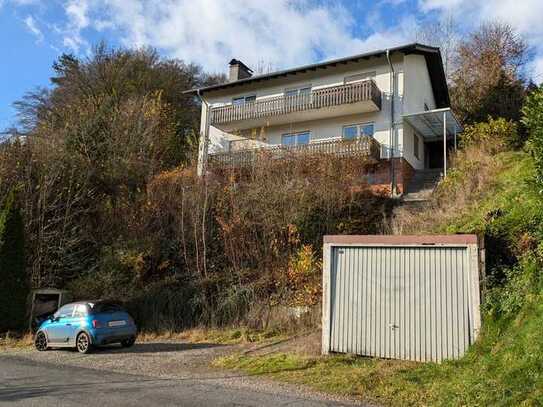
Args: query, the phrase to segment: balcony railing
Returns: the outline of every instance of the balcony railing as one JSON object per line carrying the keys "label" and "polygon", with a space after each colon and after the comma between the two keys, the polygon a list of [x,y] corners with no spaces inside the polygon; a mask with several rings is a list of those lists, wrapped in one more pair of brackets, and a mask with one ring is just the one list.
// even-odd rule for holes
{"label": "balcony railing", "polygon": [[212,166],[225,167],[240,167],[252,165],[257,161],[260,155],[268,155],[272,158],[280,159],[286,157],[292,157],[293,154],[331,154],[342,157],[358,157],[373,160],[379,160],[381,152],[381,145],[372,137],[363,136],[355,140],[346,140],[342,139],[326,141],[294,146],[274,146],[222,153],[210,154],[209,161]]}
{"label": "balcony railing", "polygon": [[228,105],[212,108],[211,113],[211,125],[224,124],[237,121],[263,118],[272,116],[323,108],[366,101],[373,101],[377,110],[381,110],[381,93],[374,80],[367,80],[360,82],[318,89],[308,93],[289,96],[279,96],[238,105]]}

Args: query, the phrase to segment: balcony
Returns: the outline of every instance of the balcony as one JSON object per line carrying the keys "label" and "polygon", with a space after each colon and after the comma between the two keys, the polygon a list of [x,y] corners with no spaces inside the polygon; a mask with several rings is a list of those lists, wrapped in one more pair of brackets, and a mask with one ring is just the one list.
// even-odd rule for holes
{"label": "balcony", "polygon": [[226,131],[277,124],[350,114],[377,111],[381,110],[381,92],[373,79],[360,82],[317,89],[309,93],[290,96],[280,96],[262,99],[240,105],[228,105],[211,108],[210,124]]}
{"label": "balcony", "polygon": [[242,167],[249,166],[255,163],[260,155],[268,155],[269,157],[279,159],[287,157],[291,157],[295,154],[306,154],[310,155],[319,154],[331,154],[342,157],[358,157],[377,162],[380,158],[381,146],[374,138],[364,136],[354,140],[348,140],[340,139],[313,143],[295,146],[272,146],[222,153],[211,154],[209,157],[210,166],[223,168],[228,167]]}

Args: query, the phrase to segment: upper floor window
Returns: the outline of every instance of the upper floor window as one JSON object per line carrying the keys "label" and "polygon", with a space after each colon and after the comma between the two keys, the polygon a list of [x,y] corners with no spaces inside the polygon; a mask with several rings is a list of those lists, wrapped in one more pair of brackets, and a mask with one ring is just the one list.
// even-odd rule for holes
{"label": "upper floor window", "polygon": [[237,97],[232,99],[232,104],[235,105],[242,105],[249,102],[253,102],[256,101],[256,95],[245,95],[247,96],[243,96]]}
{"label": "upper floor window", "polygon": [[344,82],[346,84],[355,83],[363,81],[370,79],[374,79],[376,74],[376,72],[372,71],[373,72],[368,72],[347,76],[345,77]]}
{"label": "upper floor window", "polygon": [[284,96],[292,96],[305,95],[309,95],[311,92],[311,85],[303,85],[303,86],[292,88],[285,89],[284,94]]}
{"label": "upper floor window", "polygon": [[310,138],[310,134],[309,130],[304,132],[294,133],[282,134],[281,144],[285,146],[292,146],[309,144]]}
{"label": "upper floor window", "polygon": [[359,124],[355,124],[349,125],[343,127],[343,138],[349,140],[355,139],[360,136],[364,136],[373,137],[374,133],[374,123],[363,123]]}

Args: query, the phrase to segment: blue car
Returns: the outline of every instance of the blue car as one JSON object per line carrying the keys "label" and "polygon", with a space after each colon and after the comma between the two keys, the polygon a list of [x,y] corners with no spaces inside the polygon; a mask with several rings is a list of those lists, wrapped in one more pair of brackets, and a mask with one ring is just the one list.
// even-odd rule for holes
{"label": "blue car", "polygon": [[130,347],[136,342],[137,328],[133,319],[122,307],[115,303],[107,301],[82,301],[64,305],[40,325],[35,337],[35,346],[37,350],[44,351],[50,348],[57,348],[64,347],[75,348],[81,353],[89,353],[93,347],[114,343],[119,343],[124,347]]}

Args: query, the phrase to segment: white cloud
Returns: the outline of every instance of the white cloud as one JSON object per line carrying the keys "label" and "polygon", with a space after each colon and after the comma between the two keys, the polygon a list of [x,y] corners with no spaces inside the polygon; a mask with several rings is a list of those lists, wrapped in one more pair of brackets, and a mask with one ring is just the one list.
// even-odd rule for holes
{"label": "white cloud", "polygon": [[[352,15],[339,1],[325,2],[316,0],[58,0],[64,9],[64,20],[49,22],[53,29],[42,32],[60,38],[56,42],[76,53],[87,53],[90,47],[89,33],[98,33],[102,36],[112,36],[128,47],[150,46],[159,48],[164,54],[200,64],[210,71],[226,71],[226,62],[235,56],[253,67],[270,65],[278,69],[335,57],[390,47],[411,41],[416,37],[418,19],[430,17],[430,21],[451,14],[466,29],[471,29],[484,20],[498,19],[509,23],[525,36],[536,52],[536,60],[530,67],[536,74],[543,71],[543,25],[539,21],[543,11],[543,0],[419,0],[412,12],[393,25],[381,15],[382,7],[401,4],[405,11],[406,0],[380,0],[372,10],[354,7],[356,15]],[[33,0],[0,0],[11,4],[36,3],[35,7],[44,8],[43,4]],[[361,23],[370,28],[370,33],[363,38],[357,34]],[[374,20],[369,25],[365,18]],[[28,30],[33,31],[25,20]]]}
{"label": "white cloud", "polygon": [[29,15],[23,20],[28,30],[36,37],[36,41],[40,43],[42,42],[44,38],[43,34],[39,28],[38,27],[34,18],[30,15]]}
{"label": "white cloud", "polygon": [[263,62],[278,68],[308,63],[318,59],[336,57],[394,45],[407,41],[408,35],[406,31],[397,27],[374,34],[365,39],[356,38],[352,32],[357,21],[342,6],[315,4],[307,0],[232,0],[227,2],[219,0],[81,0],[67,2],[65,8],[69,21],[63,43],[76,51],[85,45],[81,31],[90,26],[100,31],[106,29],[119,31],[123,45],[135,47],[148,46],[158,47],[171,56],[198,63],[212,71],[225,71],[227,62],[233,57],[238,58],[253,66]]}
{"label": "white cloud", "polygon": [[77,53],[82,49],[88,49],[89,45],[83,36],[82,31],[90,25],[90,18],[88,14],[91,7],[89,0],[69,0],[65,2],[64,7],[67,19],[67,22],[64,27],[59,29],[62,36],[63,45],[68,48]]}
{"label": "white cloud", "polygon": [[67,2],[65,9],[67,15],[72,25],[80,29],[86,28],[89,24],[89,19],[87,15],[89,8],[89,6],[86,1],[76,0],[72,0]]}

